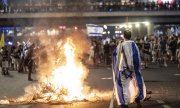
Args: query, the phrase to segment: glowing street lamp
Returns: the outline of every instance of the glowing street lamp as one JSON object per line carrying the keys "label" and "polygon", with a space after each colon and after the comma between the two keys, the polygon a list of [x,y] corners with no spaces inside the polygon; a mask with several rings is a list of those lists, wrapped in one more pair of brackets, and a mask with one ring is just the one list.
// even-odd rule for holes
{"label": "glowing street lamp", "polygon": [[103,32],[104,36],[106,33],[107,32]]}
{"label": "glowing street lamp", "polygon": [[127,28],[127,25],[122,25],[123,28]]}
{"label": "glowing street lamp", "polygon": [[148,22],[142,22],[146,25],[144,26],[149,26],[150,23]]}
{"label": "glowing street lamp", "polygon": [[78,30],[78,27],[76,26],[73,28],[76,30]]}
{"label": "glowing street lamp", "polygon": [[132,28],[132,24],[131,26],[129,23],[128,28]]}
{"label": "glowing street lamp", "polygon": [[146,27],[147,31],[146,30],[148,36],[150,33],[149,32],[150,26],[149,28],[150,23],[146,21],[147,22],[143,22]]}
{"label": "glowing street lamp", "polygon": [[135,27],[138,28],[140,27],[140,24],[138,23],[136,23]]}
{"label": "glowing street lamp", "polygon": [[118,26],[121,28],[123,28],[123,25]]}
{"label": "glowing street lamp", "polygon": [[110,31],[106,32],[109,34],[110,34]]}
{"label": "glowing street lamp", "polygon": [[64,26],[61,28],[65,30],[66,28],[66,26]]}
{"label": "glowing street lamp", "polygon": [[103,29],[107,29],[107,25],[102,26],[105,28]]}
{"label": "glowing street lamp", "polygon": [[119,32],[120,31],[116,31],[114,32],[118,34]]}

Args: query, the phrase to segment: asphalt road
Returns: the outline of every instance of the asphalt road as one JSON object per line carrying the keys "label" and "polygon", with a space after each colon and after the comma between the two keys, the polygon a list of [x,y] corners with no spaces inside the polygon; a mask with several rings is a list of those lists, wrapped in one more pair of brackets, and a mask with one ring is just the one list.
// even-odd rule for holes
{"label": "asphalt road", "polygon": [[[163,67],[159,67],[157,64],[153,64],[149,65],[149,68],[141,70],[144,77],[146,83],[147,89],[153,91],[152,97],[150,101],[146,101],[141,104],[143,104],[143,108],[180,108],[180,69],[178,69],[176,65],[171,63],[172,64],[169,64],[168,68]],[[0,76],[0,98],[4,98],[5,97],[3,96],[16,98],[24,94],[24,88],[34,82],[31,82],[27,81],[27,74],[20,74],[15,71],[11,71],[11,75],[14,77],[5,77],[1,75]],[[92,67],[88,68],[90,69],[88,77],[86,81],[89,86],[93,89],[97,89],[97,90],[101,91],[105,90],[112,91],[113,88],[112,77],[111,67],[107,66],[100,66],[98,67]],[[88,102],[77,102],[72,104],[62,105],[37,104],[26,105],[10,106],[6,106],[0,105],[0,108],[99,108],[103,107],[104,108],[108,108],[110,100],[106,100],[108,101]],[[136,104],[132,104],[131,103],[130,108],[135,108]],[[116,106],[116,103],[114,103],[114,106]],[[35,74],[33,77],[35,78]]]}

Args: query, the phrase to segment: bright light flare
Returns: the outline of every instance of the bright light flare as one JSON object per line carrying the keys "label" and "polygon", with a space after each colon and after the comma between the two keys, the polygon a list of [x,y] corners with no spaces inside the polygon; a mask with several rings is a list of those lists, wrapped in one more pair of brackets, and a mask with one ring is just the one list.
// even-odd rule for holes
{"label": "bright light flare", "polygon": [[72,40],[68,40],[66,44],[64,46],[64,51],[66,58],[66,63],[65,65],[58,68],[53,71],[52,75],[52,84],[54,85],[55,89],[63,89],[67,90],[67,96],[64,97],[65,101],[79,100],[83,100],[85,97],[82,93],[83,87],[83,83],[82,85],[83,79],[84,71],[83,67],[81,63],[76,63],[75,60],[75,47],[71,41]]}
{"label": "bright light flare", "polygon": [[130,24],[129,23],[128,28],[132,28],[132,25]]}
{"label": "bright light flare", "polygon": [[140,24],[138,23],[136,23],[135,27],[138,28],[140,27]]}
{"label": "bright light flare", "polygon": [[[88,86],[84,85],[84,80],[86,79],[88,72],[86,68],[85,68],[77,57],[78,51],[76,48],[76,46],[73,42],[73,40],[69,38],[65,43],[62,47],[62,52],[64,52],[64,54],[59,56],[65,56],[65,60],[61,61],[62,62],[60,66],[55,68],[56,69],[51,69],[54,70],[49,72],[52,72],[47,75],[48,74],[42,74],[42,76],[40,76],[40,81],[36,84],[31,85],[25,88],[25,95],[16,99],[8,99],[0,100],[0,105],[3,104],[13,104],[17,103],[18,104],[23,103],[21,104],[28,103],[52,103],[67,103],[77,101],[89,100],[90,101],[95,101],[103,99],[107,99],[111,96],[109,95],[113,92],[100,92],[95,90],[90,92],[90,88]],[[49,66],[54,68],[55,66],[51,65],[53,66]]]}
{"label": "bright light flare", "polygon": [[148,22],[142,22],[146,25],[144,26],[149,26],[150,23]]}

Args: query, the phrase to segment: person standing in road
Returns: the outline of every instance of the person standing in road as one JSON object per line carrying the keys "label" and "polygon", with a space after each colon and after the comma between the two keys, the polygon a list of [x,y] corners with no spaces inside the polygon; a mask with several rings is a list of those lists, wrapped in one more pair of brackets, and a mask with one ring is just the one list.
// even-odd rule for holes
{"label": "person standing in road", "polygon": [[142,50],[144,57],[145,68],[147,68],[150,60],[151,58],[151,45],[149,41],[149,37],[148,39],[147,37],[143,45]]}
{"label": "person standing in road", "polygon": [[145,84],[143,78],[141,74],[141,64],[140,53],[138,48],[134,41],[130,40],[131,38],[131,33],[129,30],[125,30],[127,31],[124,31],[124,41],[119,43],[119,44],[115,50],[114,49],[113,56],[113,78],[115,93],[117,101],[118,107],[125,108],[129,108],[128,105],[129,104],[134,102],[134,100],[137,104],[137,108],[141,108],[141,106],[140,101],[146,98],[146,89]]}
{"label": "person standing in road", "polygon": [[180,36],[178,39],[177,46],[177,50],[176,55],[178,63],[178,68],[180,68]]}
{"label": "person standing in road", "polygon": [[8,62],[9,60],[9,55],[7,47],[6,46],[2,48],[2,75],[6,75],[5,76],[9,75],[9,71],[8,73],[9,69],[8,71],[9,66]]}
{"label": "person standing in road", "polygon": [[33,63],[34,63],[33,59],[34,49],[35,45],[33,44],[29,47],[27,55],[24,62],[24,65],[28,67],[28,72],[29,70],[28,75],[28,79],[29,81],[33,81],[32,77],[31,76],[31,75],[33,71]]}
{"label": "person standing in road", "polygon": [[164,62],[164,67],[165,67],[169,66],[167,64],[167,45],[168,47],[167,42],[167,37],[163,36],[161,40],[160,41],[160,58],[159,62],[160,66],[162,66]]}
{"label": "person standing in road", "polygon": [[106,65],[110,65],[110,46],[107,40],[104,46],[103,45],[104,53],[105,63]]}
{"label": "person standing in road", "polygon": [[175,61],[176,52],[177,46],[177,42],[175,37],[172,37],[170,42],[169,45],[171,52],[171,61]]}

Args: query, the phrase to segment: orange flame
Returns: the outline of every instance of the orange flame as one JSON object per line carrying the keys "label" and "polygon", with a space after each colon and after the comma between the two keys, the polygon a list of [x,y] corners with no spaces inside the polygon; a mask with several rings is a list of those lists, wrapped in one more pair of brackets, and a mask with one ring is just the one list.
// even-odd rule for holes
{"label": "orange flame", "polygon": [[[101,99],[106,99],[110,97],[111,92],[102,92],[95,90],[94,90],[90,92],[88,86],[83,85],[88,73],[88,71],[87,70],[77,58],[78,51],[77,51],[76,47],[73,42],[75,40],[69,39],[66,40],[68,41],[64,44],[63,49],[65,57],[65,64],[62,65],[53,70],[52,73],[47,75],[49,77],[46,77],[42,76],[46,73],[43,73],[45,69],[50,70],[48,67],[44,67],[43,72],[39,74],[40,76],[40,80],[37,84],[31,85],[25,88],[25,95],[14,100],[10,100],[6,99],[4,100],[0,100],[0,104],[11,104],[11,102],[17,103],[21,103],[26,102],[24,103],[35,102],[41,103],[56,102],[64,103],[68,102],[79,101],[85,100],[94,101]],[[48,62],[49,67],[52,68],[54,67],[54,64],[52,64],[51,58],[50,63]]]}
{"label": "orange flame", "polygon": [[53,71],[52,76],[51,83],[54,85],[55,89],[59,90],[63,89],[67,90],[67,96],[64,97],[65,101],[79,100],[83,100],[85,97],[86,96],[82,94],[83,89],[83,85],[82,83],[84,79],[83,74],[84,76],[84,71],[83,67],[81,63],[76,63],[75,60],[75,47],[70,39],[69,38],[67,42],[64,46],[64,51],[66,58],[66,64],[63,66],[58,67],[58,68]]}

